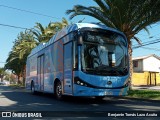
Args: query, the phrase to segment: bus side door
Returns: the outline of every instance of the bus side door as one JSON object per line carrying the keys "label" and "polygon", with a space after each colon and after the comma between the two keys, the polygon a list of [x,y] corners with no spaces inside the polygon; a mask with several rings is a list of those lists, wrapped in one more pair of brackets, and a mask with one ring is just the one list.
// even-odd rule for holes
{"label": "bus side door", "polygon": [[67,94],[72,94],[72,84],[73,86],[72,77],[72,64],[73,66],[72,57],[72,42],[71,42],[64,44],[64,93]]}
{"label": "bus side door", "polygon": [[39,90],[42,91],[44,90],[44,55],[42,55],[38,57],[38,67],[37,65],[38,71],[38,80]]}

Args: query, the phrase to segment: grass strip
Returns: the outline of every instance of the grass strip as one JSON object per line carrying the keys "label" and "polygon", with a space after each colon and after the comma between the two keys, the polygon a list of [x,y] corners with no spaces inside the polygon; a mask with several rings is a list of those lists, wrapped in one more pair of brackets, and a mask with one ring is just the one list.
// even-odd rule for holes
{"label": "grass strip", "polygon": [[128,96],[129,97],[138,98],[147,99],[156,100],[160,100],[160,91],[156,90],[151,90],[145,89],[143,90],[130,90]]}

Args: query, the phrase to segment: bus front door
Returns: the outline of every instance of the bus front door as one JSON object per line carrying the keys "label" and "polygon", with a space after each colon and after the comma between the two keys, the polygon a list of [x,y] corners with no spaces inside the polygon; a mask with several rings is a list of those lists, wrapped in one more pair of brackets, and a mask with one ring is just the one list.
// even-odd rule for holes
{"label": "bus front door", "polygon": [[67,94],[72,94],[72,64],[73,66],[72,61],[72,42],[70,42],[64,45],[64,93]]}
{"label": "bus front door", "polygon": [[42,55],[38,57],[38,67],[37,65],[38,69],[38,79],[39,91],[43,91],[44,89],[44,55]]}

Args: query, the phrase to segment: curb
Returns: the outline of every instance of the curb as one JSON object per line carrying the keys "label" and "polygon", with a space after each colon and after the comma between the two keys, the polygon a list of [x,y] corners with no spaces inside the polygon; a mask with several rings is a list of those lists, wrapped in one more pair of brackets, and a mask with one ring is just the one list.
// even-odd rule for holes
{"label": "curb", "polygon": [[132,100],[144,101],[155,102],[160,102],[160,100],[148,99],[143,98],[139,98],[126,96],[124,97],[119,97],[119,98]]}
{"label": "curb", "polygon": [[10,87],[12,89],[25,89],[25,87],[13,86],[7,86]]}

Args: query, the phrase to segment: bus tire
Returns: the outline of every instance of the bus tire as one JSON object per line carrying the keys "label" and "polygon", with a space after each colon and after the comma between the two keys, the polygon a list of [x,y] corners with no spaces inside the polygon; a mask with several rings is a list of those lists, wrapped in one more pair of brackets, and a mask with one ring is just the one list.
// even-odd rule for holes
{"label": "bus tire", "polygon": [[32,80],[31,85],[31,93],[34,94],[36,93],[35,88],[34,82]]}
{"label": "bus tire", "polygon": [[56,83],[55,94],[56,99],[61,100],[63,99],[62,92],[62,86],[60,81],[59,81]]}
{"label": "bus tire", "polygon": [[96,101],[102,101],[105,97],[106,96],[95,96]]}

